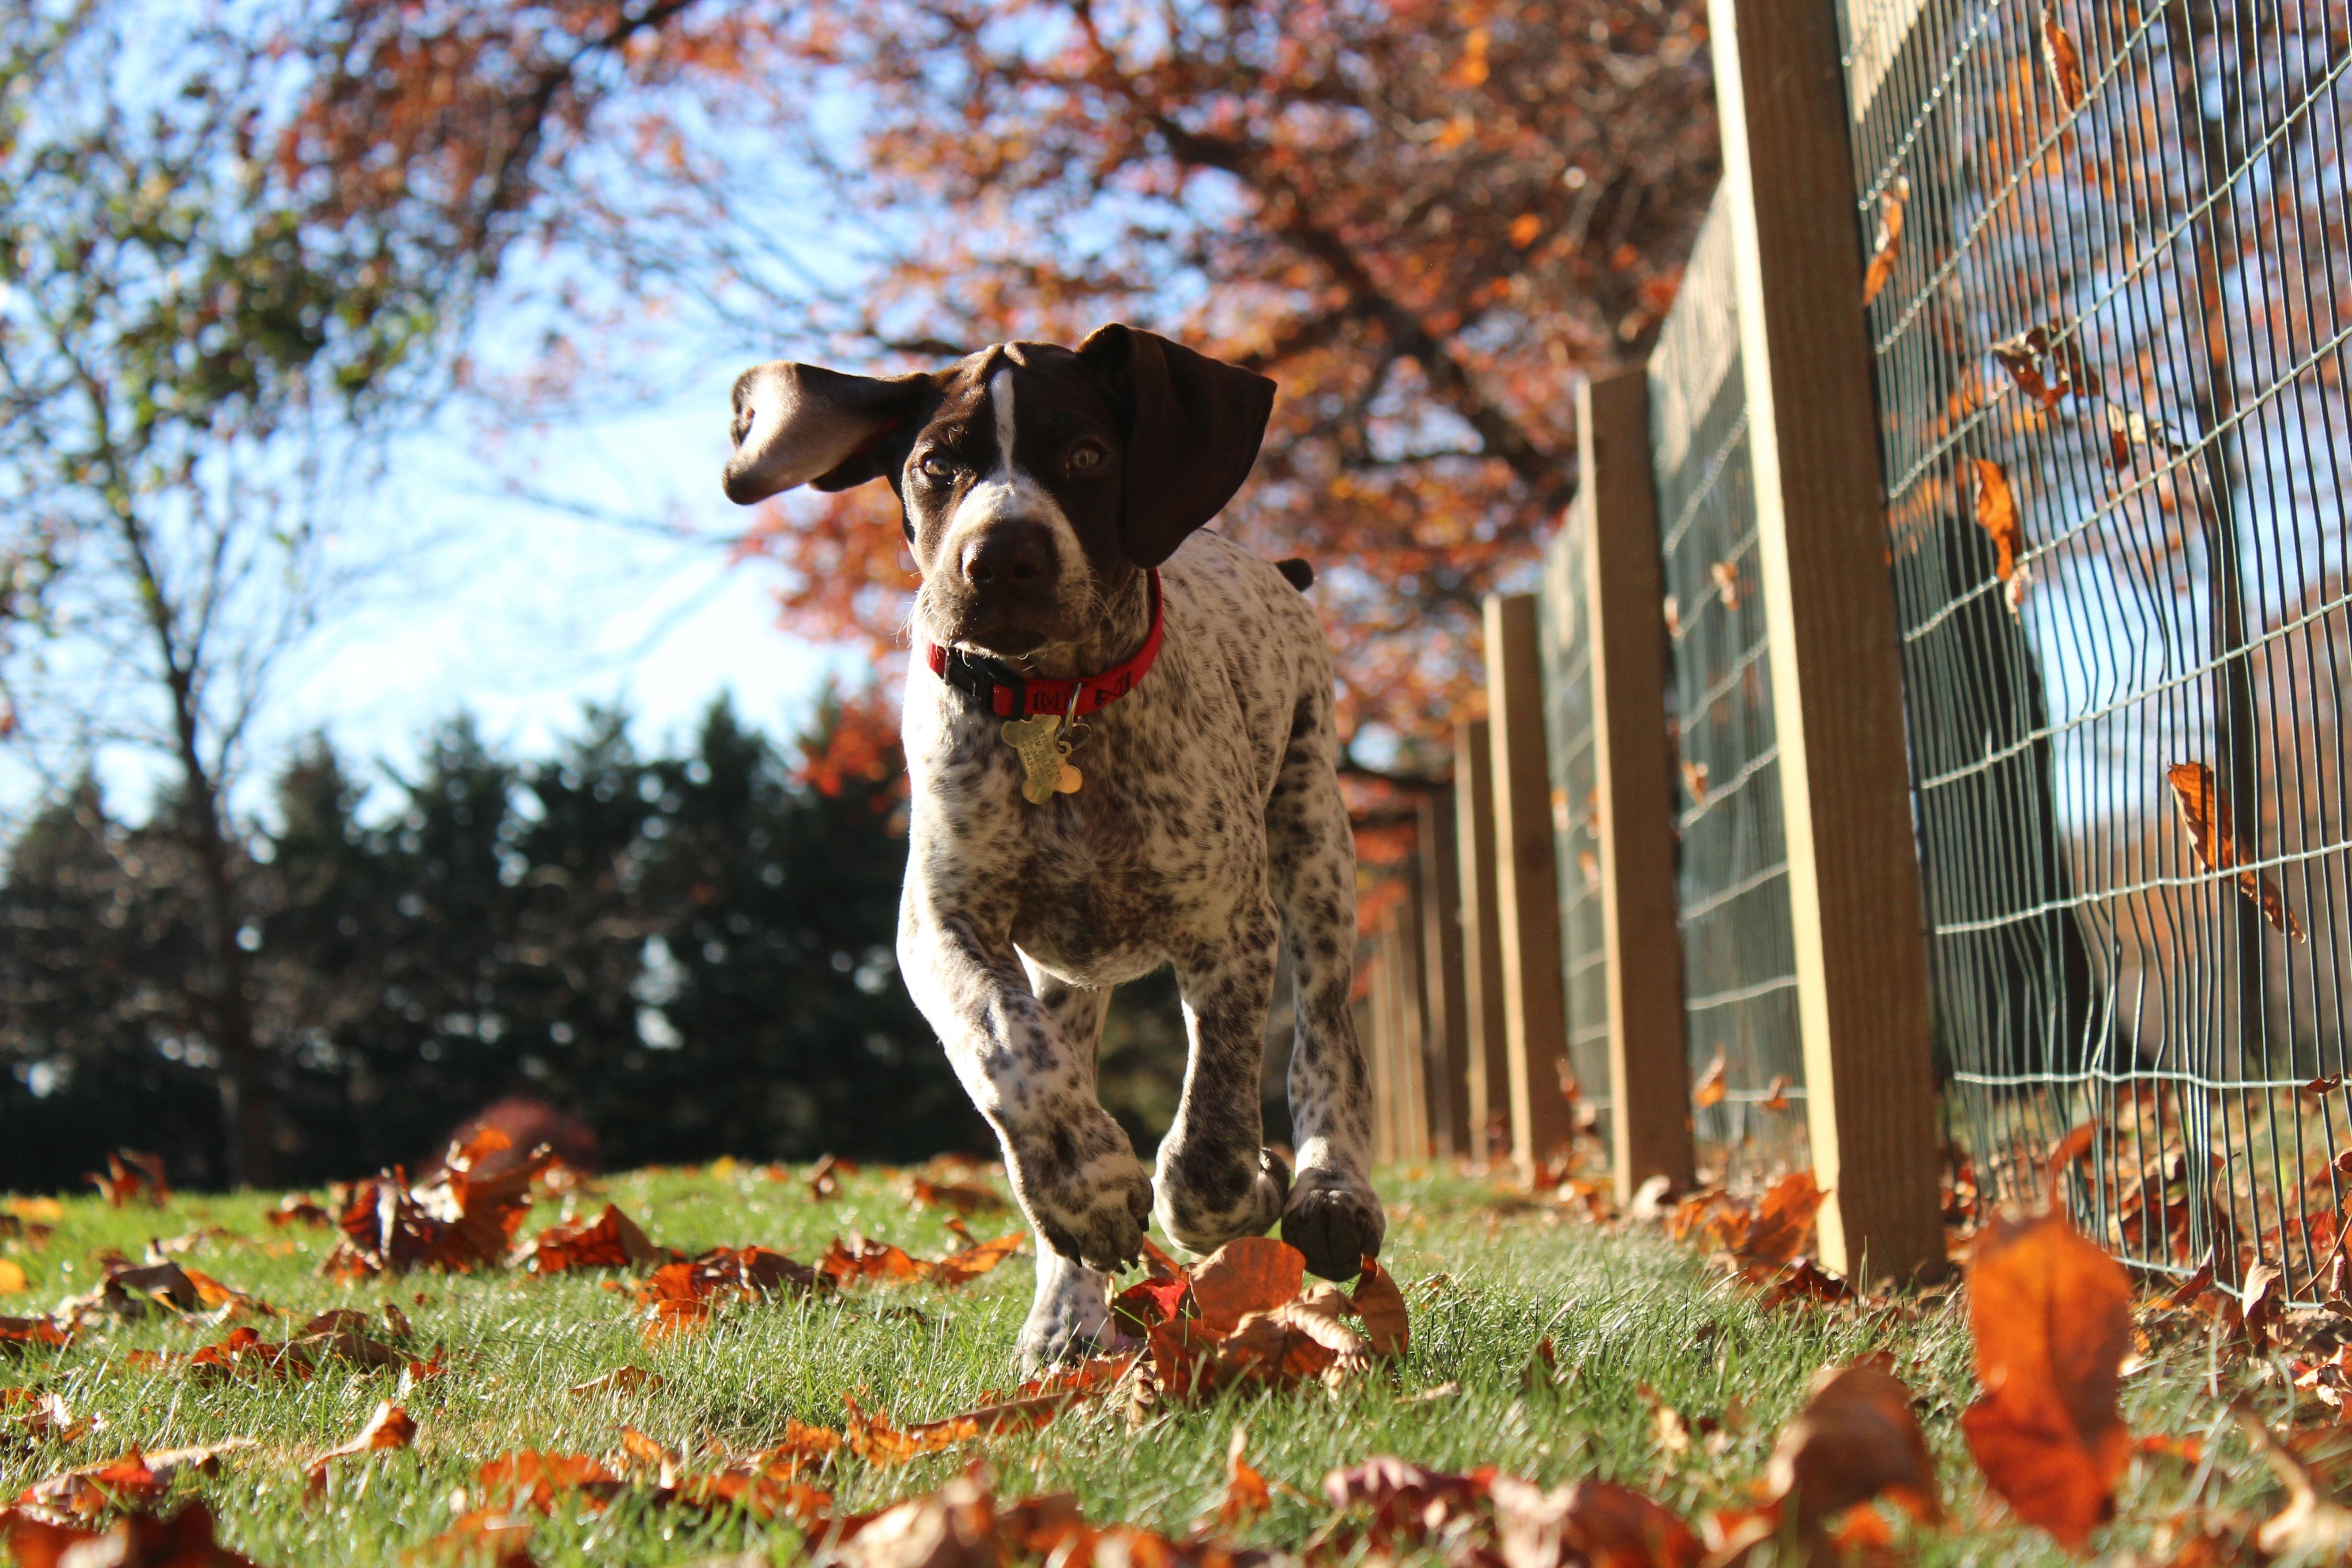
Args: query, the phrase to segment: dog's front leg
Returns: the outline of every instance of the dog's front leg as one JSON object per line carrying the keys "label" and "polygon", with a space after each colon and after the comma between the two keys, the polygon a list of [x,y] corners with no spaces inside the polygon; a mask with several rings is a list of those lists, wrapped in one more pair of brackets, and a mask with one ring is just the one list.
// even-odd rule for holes
{"label": "dog's front leg", "polygon": [[1166,1234],[1192,1251],[1206,1252],[1239,1237],[1261,1235],[1281,1215],[1288,1188],[1288,1170],[1263,1144],[1261,1087],[1267,1016],[1278,953],[1279,921],[1271,898],[1261,892],[1255,907],[1239,910],[1176,961],[1191,1048],[1181,1100],[1169,1133],[1159,1148],[1156,1182],[1157,1216]]}
{"label": "dog's front leg", "polygon": [[961,1082],[1000,1138],[1013,1191],[1037,1234],[1057,1253],[1096,1270],[1114,1274],[1139,1257],[1151,1202],[1151,1183],[1122,1128],[1101,1108],[1096,1092],[1092,1041],[1074,1042],[1032,988],[1007,931],[982,931],[970,918],[940,910],[911,882],[903,906],[898,954],[913,999],[940,1037]]}

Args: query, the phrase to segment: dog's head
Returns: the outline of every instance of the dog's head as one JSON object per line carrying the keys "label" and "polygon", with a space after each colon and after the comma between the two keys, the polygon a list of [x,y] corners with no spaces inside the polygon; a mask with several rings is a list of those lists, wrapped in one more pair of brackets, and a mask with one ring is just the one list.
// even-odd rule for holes
{"label": "dog's head", "polygon": [[733,387],[733,457],[724,472],[727,496],[745,505],[804,483],[828,492],[886,478],[901,501],[903,526],[922,578],[917,615],[933,638],[1015,658],[1086,638],[1112,595],[1142,569],[1158,565],[1232,498],[1253,466],[1272,405],[1274,383],[1152,334],[1115,324],[1094,332],[1076,350],[1019,342],[982,350],[939,371],[891,378],[865,378],[795,363],[772,362],[745,373]]}

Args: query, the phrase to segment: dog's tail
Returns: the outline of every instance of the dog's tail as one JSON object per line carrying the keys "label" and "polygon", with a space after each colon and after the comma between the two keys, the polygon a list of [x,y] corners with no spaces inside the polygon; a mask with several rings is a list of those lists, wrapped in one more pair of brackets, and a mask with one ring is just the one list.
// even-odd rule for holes
{"label": "dog's tail", "polygon": [[1287,558],[1275,563],[1277,571],[1297,590],[1303,593],[1311,586],[1315,579],[1315,573],[1308,562],[1302,558]]}

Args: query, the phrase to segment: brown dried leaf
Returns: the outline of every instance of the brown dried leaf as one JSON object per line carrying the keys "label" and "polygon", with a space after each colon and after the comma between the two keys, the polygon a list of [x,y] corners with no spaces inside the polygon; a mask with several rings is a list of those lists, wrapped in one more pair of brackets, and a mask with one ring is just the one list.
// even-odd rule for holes
{"label": "brown dried leaf", "polygon": [[1217,1514],[1218,1523],[1230,1529],[1266,1510],[1272,1504],[1271,1491],[1262,1475],[1246,1462],[1247,1433],[1245,1426],[1236,1426],[1229,1443],[1225,1471],[1226,1484]]}
{"label": "brown dried leaf", "polygon": [[1975,519],[1993,542],[1997,551],[1996,574],[1999,580],[2011,585],[2006,598],[2013,616],[2018,613],[2031,573],[2021,562],[2027,546],[2016,501],[2001,466],[1988,459],[1970,458],[1977,480]]}
{"label": "brown dried leaf", "polygon": [[1863,301],[1865,307],[1873,303],[1891,279],[1898,258],[1905,211],[1911,187],[1907,176],[1898,176],[1890,187],[1882,194],[1879,223],[1864,281]]}
{"label": "brown dried leaf", "polygon": [[99,1188],[111,1207],[119,1208],[133,1201],[142,1201],[157,1208],[168,1204],[171,1194],[161,1156],[124,1149],[107,1156],[109,1171],[105,1176],[91,1173],[85,1179]]}
{"label": "brown dried leaf", "polygon": [[2042,56],[2047,74],[2063,110],[2070,112],[2080,107],[2084,94],[2084,80],[2076,47],[2057,16],[2054,5],[2045,5],[2041,16],[2041,37]]}
{"label": "brown dried leaf", "polygon": [[331,1461],[370,1452],[409,1448],[413,1446],[418,1430],[416,1423],[404,1410],[389,1401],[381,1401],[369,1419],[352,1438],[319,1455],[307,1468],[308,1488],[314,1496],[323,1489]]}
{"label": "brown dried leaf", "polygon": [[965,1215],[1003,1210],[1007,1207],[1005,1200],[991,1189],[975,1185],[931,1182],[918,1177],[911,1182],[911,1197],[919,1205],[947,1207]]}
{"label": "brown dried leaf", "polygon": [[2131,1344],[2129,1280],[2115,1259],[2077,1234],[2063,1214],[2042,1214],[2021,1221],[1997,1215],[1977,1243],[1967,1292],[1983,1395],[1962,1415],[1963,1435],[1988,1480],[2019,1515],[2074,1549],[2082,1549],[2093,1529],[2113,1515],[2113,1485],[2130,1455],[2132,1441],[2116,1409],[2119,1371]]}
{"label": "brown dried leaf", "polygon": [[251,1560],[217,1545],[212,1514],[202,1500],[191,1500],[167,1517],[135,1515],[119,1521],[100,1533],[14,1509],[0,1510],[0,1542],[17,1568],[257,1568]]}
{"label": "brown dried leaf", "polygon": [[1692,1096],[1694,1105],[1704,1110],[1722,1103],[1727,1093],[1726,1079],[1727,1066],[1726,1056],[1720,1050],[1693,1086]]}
{"label": "brown dried leaf", "polygon": [[1708,1553],[1683,1520],[1655,1502],[1617,1483],[1585,1479],[1547,1493],[1531,1482],[1496,1474],[1488,1483],[1495,1512],[1500,1556],[1506,1568],[1562,1568],[1578,1563],[1595,1568],[1695,1568]]}
{"label": "brown dried leaf", "polygon": [[495,1503],[503,1513],[528,1508],[544,1513],[551,1511],[559,1494],[580,1492],[596,1508],[601,1508],[622,1489],[621,1479],[598,1460],[584,1455],[524,1450],[505,1454],[484,1464],[477,1473],[477,1486],[483,1498]]}
{"label": "brown dried leaf", "polygon": [[1776,1267],[1787,1264],[1805,1250],[1819,1209],[1827,1197],[1808,1170],[1788,1173],[1769,1189],[1730,1248],[1743,1263]]}
{"label": "brown dried leaf", "polygon": [[1350,1299],[1355,1312],[1365,1323],[1366,1336],[1376,1356],[1403,1356],[1410,1345],[1410,1320],[1405,1300],[1391,1277],[1369,1255],[1361,1260],[1361,1270]]}
{"label": "brown dried leaf", "polygon": [[1281,1241],[1267,1237],[1244,1237],[1226,1244],[1195,1264],[1189,1271],[1192,1299],[1197,1310],[1201,1331],[1213,1339],[1232,1333],[1244,1316],[1275,1309],[1298,1296],[1305,1280],[1305,1255]]}
{"label": "brown dried leaf", "polygon": [[511,1261],[535,1273],[547,1274],[589,1268],[650,1268],[670,1260],[672,1254],[652,1243],[646,1232],[614,1205],[608,1203],[594,1220],[560,1224],[541,1231],[535,1240],[518,1248]]}
{"label": "brown dried leaf", "polygon": [[1887,1371],[1884,1356],[1874,1356],[1845,1366],[1826,1368],[1814,1377],[1809,1405],[1781,1434],[1767,1467],[1770,1499],[1790,1509],[1800,1533],[1812,1534],[1843,1510],[1884,1495],[1893,1498],[1919,1518],[1932,1521],[1942,1516],[1935,1465],[1911,1409],[1913,1392]]}
{"label": "brown dried leaf", "polygon": [[[2202,763],[2191,762],[2174,764],[2166,771],[2180,818],[2192,841],[2193,853],[2200,868],[2211,873],[2242,867],[2245,856],[2235,832],[2229,804],[2219,791],[2212,771]],[[2241,891],[2257,903],[2269,924],[2296,941],[2308,941],[2301,922],[2286,906],[2282,893],[2268,874],[2247,867],[2240,870],[2236,880]]]}

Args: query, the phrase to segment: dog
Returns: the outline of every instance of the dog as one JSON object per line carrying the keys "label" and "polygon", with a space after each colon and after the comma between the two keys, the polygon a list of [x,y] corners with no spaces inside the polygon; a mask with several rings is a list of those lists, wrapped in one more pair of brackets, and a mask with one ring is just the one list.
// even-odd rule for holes
{"label": "dog", "polygon": [[[1193,1254],[1275,1226],[1318,1275],[1345,1280],[1381,1248],[1386,1216],[1369,1178],[1371,1121],[1368,1073],[1350,1011],[1356,929],[1353,839],[1338,784],[1332,660],[1298,563],[1269,563],[1205,528],[1249,476],[1272,408],[1274,383],[1150,332],[1113,324],[1071,348],[1023,342],[993,345],[933,372],[874,379],[784,361],[755,366],[736,382],[726,494],[744,505],[803,484],[831,492],[881,478],[894,489],[920,579],[903,729],[911,794],[910,844],[897,952],[908,988],[1001,1142],[1013,1188],[1039,1240],[1036,1297],[1019,1340],[1022,1364],[1034,1371],[1114,1343],[1108,1279],[1138,1258],[1149,1218]],[[1150,1175],[1097,1093],[1096,1058],[1111,990],[1165,963],[1180,980],[1191,1049],[1180,1107]],[[1262,1145],[1259,1077],[1280,942],[1288,942],[1297,1021],[1289,1070],[1296,1167]]]}

